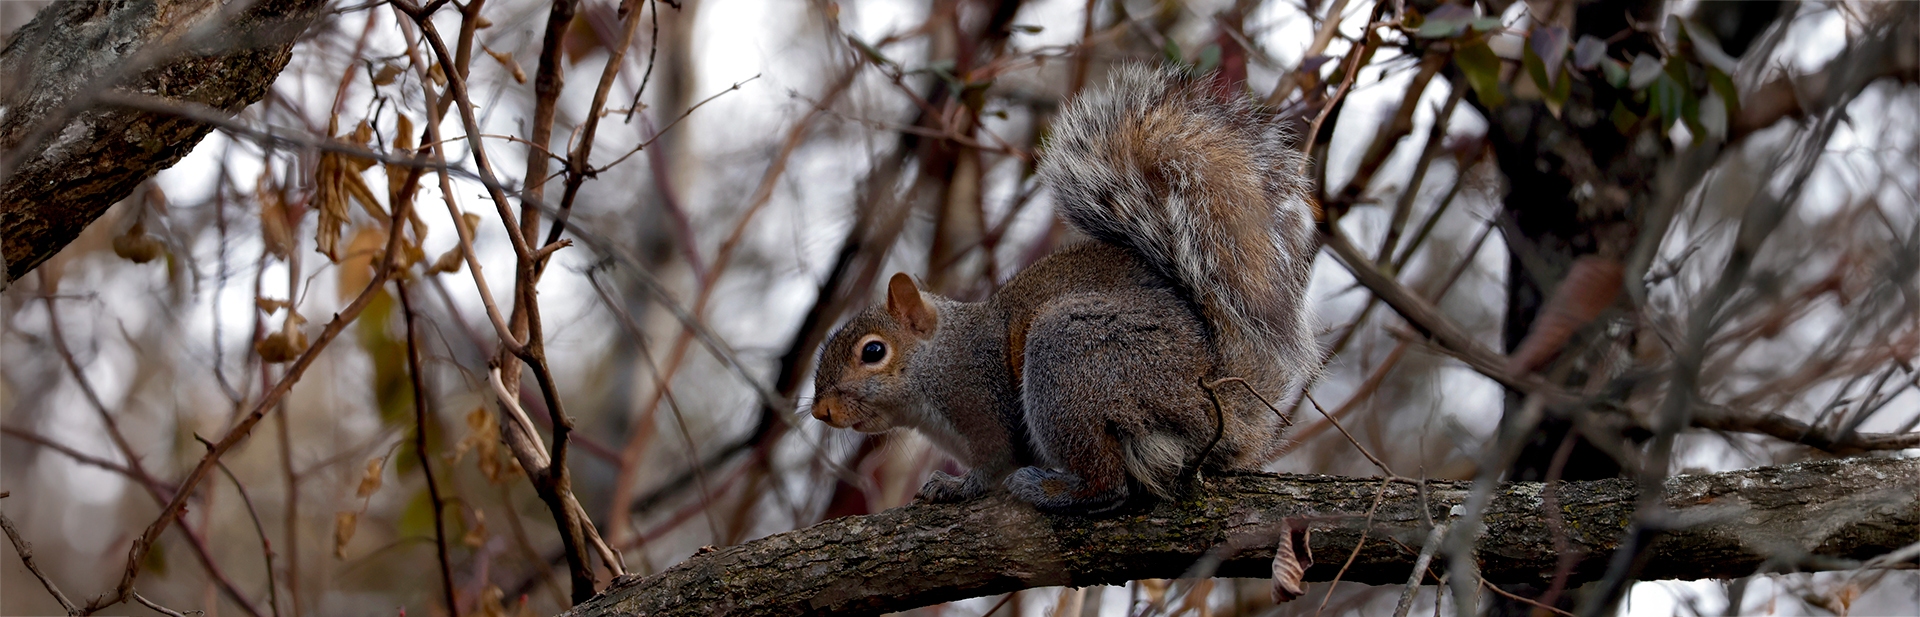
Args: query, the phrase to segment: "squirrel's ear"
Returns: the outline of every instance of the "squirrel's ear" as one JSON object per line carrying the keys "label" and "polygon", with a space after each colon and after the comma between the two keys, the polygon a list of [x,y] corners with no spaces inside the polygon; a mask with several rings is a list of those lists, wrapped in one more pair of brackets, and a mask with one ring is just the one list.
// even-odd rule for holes
{"label": "squirrel's ear", "polygon": [[937,317],[932,307],[925,301],[917,287],[910,277],[904,273],[895,273],[888,284],[887,303],[887,311],[895,320],[910,331],[918,335],[928,335],[934,328],[937,322]]}

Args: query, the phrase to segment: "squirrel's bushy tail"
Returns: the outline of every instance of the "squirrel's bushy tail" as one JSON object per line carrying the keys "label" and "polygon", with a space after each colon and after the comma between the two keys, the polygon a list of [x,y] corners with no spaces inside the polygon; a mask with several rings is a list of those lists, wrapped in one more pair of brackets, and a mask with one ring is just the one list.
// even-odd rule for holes
{"label": "squirrel's bushy tail", "polygon": [[1281,126],[1254,111],[1244,95],[1219,93],[1176,70],[1135,65],[1118,69],[1105,89],[1082,94],[1057,117],[1038,173],[1052,187],[1057,209],[1075,227],[1094,238],[1131,249],[1162,274],[1184,286],[1203,309],[1232,365],[1245,370],[1266,367],[1281,369],[1284,379],[1307,379],[1319,362],[1304,295],[1314,253],[1313,216],[1300,154],[1288,146]]}

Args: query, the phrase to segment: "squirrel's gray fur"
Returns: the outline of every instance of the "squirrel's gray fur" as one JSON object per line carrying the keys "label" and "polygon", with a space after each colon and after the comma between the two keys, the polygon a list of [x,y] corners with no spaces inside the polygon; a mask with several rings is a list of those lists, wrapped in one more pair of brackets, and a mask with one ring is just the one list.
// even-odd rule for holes
{"label": "squirrel's gray fur", "polygon": [[1056,119],[1040,171],[1064,217],[1095,240],[1064,249],[1022,271],[985,302],[964,304],[922,292],[905,275],[894,275],[884,306],[868,308],[836,332],[822,349],[813,414],[833,425],[873,433],[903,426],[917,429],[972,468],[960,479],[937,472],[920,494],[937,502],[970,498],[1001,487],[1047,511],[1094,512],[1118,506],[1138,488],[1163,497],[1173,495],[1184,473],[1195,468],[1252,469],[1264,464],[1279,444],[1280,418],[1252,392],[1278,402],[1318,364],[1304,292],[1313,252],[1312,208],[1298,174],[1300,157],[1285,146],[1282,132],[1241,97],[1215,94],[1202,83],[1168,69],[1121,68],[1106,88],[1081,96]]}

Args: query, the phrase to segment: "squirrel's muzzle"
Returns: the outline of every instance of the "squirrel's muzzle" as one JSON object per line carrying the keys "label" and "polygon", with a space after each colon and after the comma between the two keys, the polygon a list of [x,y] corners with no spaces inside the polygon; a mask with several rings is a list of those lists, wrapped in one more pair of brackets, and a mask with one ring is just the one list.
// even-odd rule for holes
{"label": "squirrel's muzzle", "polygon": [[823,397],[816,400],[811,410],[812,416],[818,420],[822,421],[836,428],[845,428],[844,424],[835,422],[835,410],[838,406],[839,400]]}

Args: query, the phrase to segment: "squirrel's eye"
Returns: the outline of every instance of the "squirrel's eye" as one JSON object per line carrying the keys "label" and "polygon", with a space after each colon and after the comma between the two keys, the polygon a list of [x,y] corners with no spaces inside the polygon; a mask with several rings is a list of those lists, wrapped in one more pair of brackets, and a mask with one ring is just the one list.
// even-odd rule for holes
{"label": "squirrel's eye", "polygon": [[863,346],[861,350],[860,360],[864,363],[869,364],[876,364],[886,358],[886,347],[881,341],[870,341]]}

